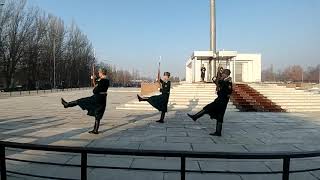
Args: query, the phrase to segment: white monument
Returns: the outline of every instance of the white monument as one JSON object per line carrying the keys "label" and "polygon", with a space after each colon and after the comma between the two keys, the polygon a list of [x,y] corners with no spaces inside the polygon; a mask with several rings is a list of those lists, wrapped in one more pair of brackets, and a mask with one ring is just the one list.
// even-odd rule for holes
{"label": "white monument", "polygon": [[231,76],[234,82],[261,82],[261,54],[241,54],[236,51],[216,51],[216,28],[215,21],[216,23],[215,10],[215,0],[210,0],[210,51],[194,51],[190,58],[187,60],[186,67],[186,81],[192,83],[201,81],[201,69],[202,65],[206,68],[205,81],[212,82],[212,78],[216,75],[217,69],[220,65],[221,67],[231,69]]}

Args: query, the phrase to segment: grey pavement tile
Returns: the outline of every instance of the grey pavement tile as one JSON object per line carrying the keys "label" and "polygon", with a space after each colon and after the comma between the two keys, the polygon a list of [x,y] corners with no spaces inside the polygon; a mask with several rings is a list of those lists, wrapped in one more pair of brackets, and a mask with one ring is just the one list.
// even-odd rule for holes
{"label": "grey pavement tile", "polygon": [[192,143],[196,144],[198,143],[203,144],[207,144],[214,143],[214,141],[209,137],[174,137],[168,136],[166,140],[166,142],[171,143]]}
{"label": "grey pavement tile", "polygon": [[[178,159],[164,159],[166,160],[160,159],[139,159],[135,158],[133,162],[131,166],[131,167],[136,168],[142,168],[161,169],[174,169],[179,170],[181,166],[181,161]],[[189,170],[194,170],[199,171],[200,169],[197,161],[186,160],[186,169]]]}
{"label": "grey pavement tile", "polygon": [[142,142],[140,143],[149,142],[153,142],[164,143],[166,139],[166,137],[154,136],[132,136],[130,137],[120,137],[118,140],[118,141],[123,142]]}
{"label": "grey pavement tile", "polygon": [[104,141],[96,140],[89,144],[87,147],[91,147],[108,148],[116,148],[133,149],[138,149],[140,146],[140,142],[132,142],[126,141],[128,142],[116,141]]}
{"label": "grey pavement tile", "polygon": [[[240,176],[238,175],[220,174],[210,174],[192,173],[187,173],[186,176],[186,180],[196,180],[194,179],[203,180],[238,180],[242,180]],[[165,173],[164,176],[164,180],[175,180],[180,179],[180,174],[178,173]]]}
{"label": "grey pavement tile", "polygon": [[70,167],[58,166],[48,165],[34,164],[30,164],[19,170],[18,171],[18,172],[30,174],[34,175],[47,176],[56,177],[71,178],[75,178],[79,179],[80,177],[80,169],[76,167]]}
{"label": "grey pavement tile", "polygon": [[302,151],[300,150],[291,144],[276,144],[274,145],[244,145],[246,149],[250,152],[276,152],[291,151],[289,152]]}
{"label": "grey pavement tile", "polygon": [[62,163],[63,164],[70,160],[74,156],[67,155],[49,154],[34,154],[20,153],[18,154],[17,153],[7,156],[7,158],[11,158],[21,160],[26,160],[40,162],[58,163]]}
{"label": "grey pavement tile", "polygon": [[204,160],[199,160],[199,162],[201,170],[206,171],[239,171],[244,172],[242,171],[249,172],[255,172],[259,171],[264,172],[270,172],[270,170],[263,162],[259,162],[237,161],[224,161]]}
{"label": "grey pavement tile", "polygon": [[[88,166],[100,166],[119,167],[130,167],[134,158],[132,157],[114,157],[104,156],[100,157],[96,156],[88,155]],[[81,157],[79,156],[75,156],[66,163],[67,164],[80,164],[81,162]]]}
{"label": "grey pavement tile", "polygon": [[247,152],[243,145],[225,144],[192,144],[193,151],[206,152]]}
{"label": "grey pavement tile", "polygon": [[[290,164],[290,170],[304,170],[316,168],[320,168],[320,162],[318,157],[316,160],[312,160],[312,158],[308,158],[306,159],[291,159]],[[283,169],[283,160],[271,160],[273,161],[269,161],[263,162],[273,171],[278,171]]]}
{"label": "grey pavement tile", "polygon": [[129,180],[127,179],[134,180],[163,180],[163,173],[161,172],[140,171],[133,171],[109,169],[93,169],[89,175],[88,174],[88,179],[99,180]]}
{"label": "grey pavement tile", "polygon": [[242,180],[280,180],[282,179],[282,175],[280,174],[265,174],[253,175],[255,174],[251,175],[253,174],[247,175],[242,175],[241,173],[240,177],[241,175]]}
{"label": "grey pavement tile", "polygon": [[166,150],[183,151],[191,151],[191,144],[189,143],[156,143],[150,142],[152,143],[145,143],[141,144],[141,145],[139,149],[144,150]]}
{"label": "grey pavement tile", "polygon": [[298,173],[290,174],[289,176],[290,180],[318,180],[317,176],[315,176],[308,172],[304,173]]}

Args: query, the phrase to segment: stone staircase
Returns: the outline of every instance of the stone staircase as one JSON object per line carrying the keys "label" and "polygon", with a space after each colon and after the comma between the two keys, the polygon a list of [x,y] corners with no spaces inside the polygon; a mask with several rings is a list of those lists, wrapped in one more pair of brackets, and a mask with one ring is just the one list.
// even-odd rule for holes
{"label": "stone staircase", "polygon": [[309,92],[302,90],[297,90],[294,88],[287,88],[284,86],[279,86],[275,84],[262,84],[255,83],[257,84],[249,84],[249,86],[253,88],[266,97],[278,105],[283,109],[284,109],[288,112],[320,112],[320,94],[316,94],[311,92]]}
{"label": "stone staircase", "polygon": [[285,112],[285,110],[281,108],[281,107],[264,96],[253,88],[249,86],[247,85],[249,84],[234,84],[233,87],[233,93],[230,99],[233,103],[240,111],[247,112]]}
{"label": "stone staircase", "polygon": [[[202,109],[206,105],[214,100],[217,96],[215,92],[215,88],[216,88],[215,84],[209,83],[182,83],[173,87],[171,90],[168,107],[169,110],[181,110],[196,111]],[[126,110],[140,110],[144,111],[148,110],[151,111],[156,109],[151,106],[148,102],[139,102],[136,98],[127,103],[117,107],[117,109]],[[239,111],[230,101],[227,108],[227,111]]]}

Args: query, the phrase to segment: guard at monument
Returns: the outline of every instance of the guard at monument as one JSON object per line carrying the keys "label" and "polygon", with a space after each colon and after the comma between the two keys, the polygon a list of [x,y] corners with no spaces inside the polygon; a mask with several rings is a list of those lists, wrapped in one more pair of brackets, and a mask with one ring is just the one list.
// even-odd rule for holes
{"label": "guard at monument", "polygon": [[171,83],[169,80],[170,76],[170,73],[168,72],[164,72],[163,81],[161,78],[157,80],[160,81],[160,90],[161,94],[159,95],[148,97],[139,97],[141,96],[137,95],[139,101],[147,101],[155,108],[160,111],[161,111],[161,119],[155,122],[164,123],[164,120],[165,114],[167,111],[167,107],[170,93]]}
{"label": "guard at monument", "polygon": [[206,69],[202,63],[201,72],[201,77],[203,83],[204,81]]}
{"label": "guard at monument", "polygon": [[99,78],[96,78],[95,75],[91,76],[94,85],[93,94],[92,96],[79,99],[74,101],[68,102],[67,102],[62,98],[61,97],[61,102],[65,108],[72,107],[79,105],[82,109],[82,110],[86,110],[88,111],[87,115],[96,117],[95,118],[95,122],[93,130],[88,133],[94,134],[98,134],[99,125],[105,111],[107,98],[107,91],[109,87],[109,81],[106,77],[106,69],[102,68],[100,69],[99,70]]}
{"label": "guard at monument", "polygon": [[230,75],[231,73],[229,69],[224,69],[222,72],[221,78],[218,82],[218,92],[217,90],[218,97],[211,103],[207,105],[199,112],[194,115],[186,114],[195,121],[199,118],[203,116],[205,114],[209,114],[211,119],[215,119],[217,120],[216,127],[216,132],[214,133],[210,133],[210,135],[217,136],[221,136],[222,127],[223,119],[231,93],[232,93],[232,83]]}

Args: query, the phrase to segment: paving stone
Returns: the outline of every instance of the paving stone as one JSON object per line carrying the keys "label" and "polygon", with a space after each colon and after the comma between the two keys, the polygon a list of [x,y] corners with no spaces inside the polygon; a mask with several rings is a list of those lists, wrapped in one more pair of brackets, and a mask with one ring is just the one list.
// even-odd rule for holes
{"label": "paving stone", "polygon": [[169,143],[201,143],[199,144],[208,143],[213,143],[213,140],[209,137],[167,137],[167,140],[165,140]]}
{"label": "paving stone", "polygon": [[[131,167],[136,168],[145,168],[164,169],[174,169],[179,170],[181,166],[181,162],[180,159],[167,159],[163,160],[159,159],[139,159],[135,158],[131,166]],[[193,170],[200,171],[200,169],[197,161],[193,161],[187,160],[186,163],[186,169],[189,170]]]}
{"label": "paving stone", "polygon": [[139,149],[144,150],[166,150],[183,151],[191,151],[191,144],[189,143],[142,143]]}
{"label": "paving stone", "polygon": [[[191,173],[186,173],[186,180],[196,180],[194,179],[209,180],[242,180],[240,176],[238,175],[219,174],[209,174]],[[180,174],[178,173],[165,173],[164,176],[164,180],[175,180],[180,179]]]}
{"label": "paving stone", "polygon": [[243,145],[224,144],[192,144],[193,151],[206,152],[247,152]]}
{"label": "paving stone", "polygon": [[119,170],[111,169],[113,170],[107,169],[95,169],[88,175],[88,179],[101,180],[129,180],[127,179],[134,180],[163,180],[163,173],[161,172],[140,171],[135,171]]}

